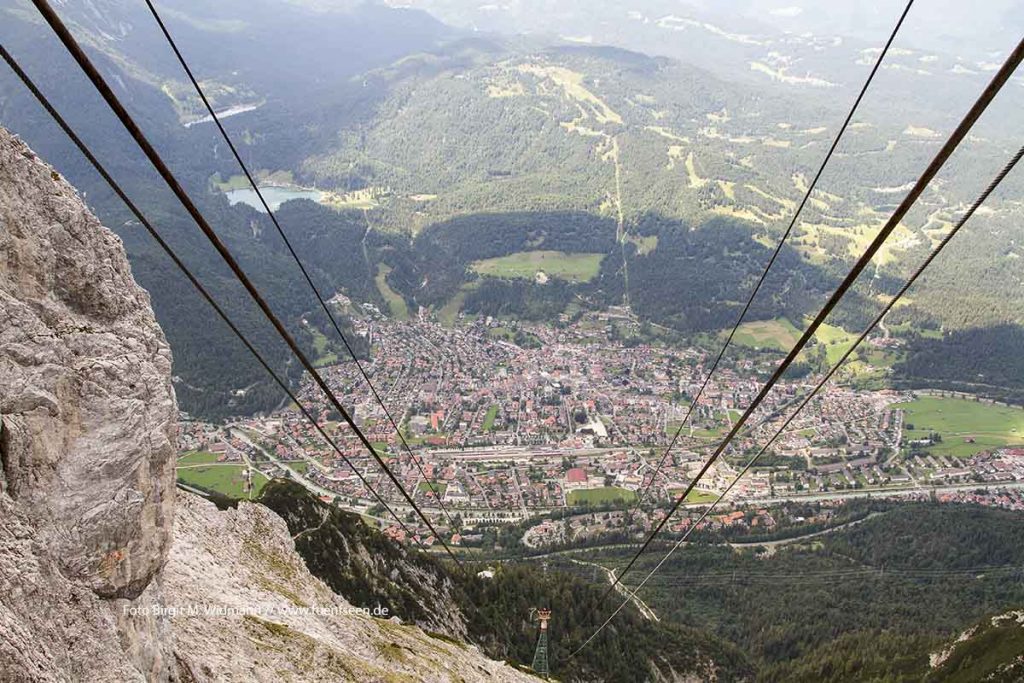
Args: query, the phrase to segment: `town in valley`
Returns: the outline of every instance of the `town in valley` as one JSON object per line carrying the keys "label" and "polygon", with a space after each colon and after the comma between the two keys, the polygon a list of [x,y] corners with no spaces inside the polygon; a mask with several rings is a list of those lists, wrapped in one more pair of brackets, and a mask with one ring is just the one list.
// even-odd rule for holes
{"label": "town in valley", "polygon": [[[453,533],[455,543],[473,544],[481,539],[474,526],[524,525],[523,544],[535,548],[585,541],[625,527],[648,528],[683,491],[762,386],[782,356],[767,349],[743,348],[724,359],[684,424],[691,401],[698,393],[717,350],[663,342],[642,333],[627,312],[615,310],[561,317],[557,324],[535,324],[481,317],[446,326],[427,315],[404,321],[391,320],[371,308],[353,322],[373,351],[361,364],[388,410],[385,415],[353,360],[326,351],[319,363],[324,377],[408,492],[443,524],[442,507],[458,518],[463,534]],[[768,508],[817,500],[827,510],[847,499],[870,497],[935,498],[1024,509],[1024,410],[980,398],[949,393],[869,388],[863,377],[886,370],[856,360],[840,382],[828,384],[730,491],[719,511],[701,524],[714,528],[733,526],[772,528],[781,522]],[[269,478],[289,476],[323,498],[374,519],[396,537],[405,537],[336,451],[322,439],[293,404],[267,414],[215,424],[189,419],[183,423],[178,474],[182,486],[242,497],[254,496]],[[669,529],[685,531],[694,513],[716,499],[822,377],[812,359],[830,362],[844,353],[843,339],[815,341],[806,351],[807,359],[777,385],[687,499]],[[419,529],[403,496],[381,471],[351,429],[310,382],[298,394],[347,457],[415,533],[432,542],[426,529]],[[898,341],[881,334],[866,342],[875,358],[898,352]],[[642,491],[645,505],[634,509]]]}

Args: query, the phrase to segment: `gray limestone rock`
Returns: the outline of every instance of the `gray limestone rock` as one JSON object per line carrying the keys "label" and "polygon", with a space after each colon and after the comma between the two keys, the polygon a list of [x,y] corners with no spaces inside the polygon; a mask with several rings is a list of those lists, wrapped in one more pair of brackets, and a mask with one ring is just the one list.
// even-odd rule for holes
{"label": "gray limestone rock", "polygon": [[123,603],[159,601],[159,587],[154,581],[166,561],[172,531],[177,408],[170,380],[171,353],[151,309],[148,295],[134,282],[120,239],[98,223],[71,186],[10,133],[0,129],[0,497],[5,511],[0,517],[0,535],[14,545],[0,567],[0,630],[0,648],[19,655],[0,658],[0,680],[117,680],[170,678],[171,639],[167,625],[121,618]]}
{"label": "gray limestone rock", "polygon": [[213,504],[189,493],[181,493],[176,513],[174,546],[164,575],[166,608],[172,610],[178,658],[196,681],[360,681],[492,682],[537,681],[536,677],[511,666],[488,659],[475,647],[426,633],[416,626],[402,625],[386,618],[375,618],[354,607],[309,572],[296,550],[285,521],[263,505],[241,502],[236,509],[218,511]]}

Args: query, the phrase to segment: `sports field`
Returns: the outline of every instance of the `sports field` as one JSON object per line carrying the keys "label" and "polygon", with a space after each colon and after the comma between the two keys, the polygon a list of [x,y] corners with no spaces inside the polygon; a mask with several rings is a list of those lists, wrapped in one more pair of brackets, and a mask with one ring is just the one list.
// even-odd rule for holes
{"label": "sports field", "polygon": [[[714,493],[695,489],[689,493],[685,501],[686,504],[705,504],[713,502],[717,499],[718,495]],[[671,490],[670,493],[676,499],[685,489]]]}
{"label": "sports field", "polygon": [[[244,465],[236,464],[212,464],[207,466],[180,466],[177,470],[177,477],[179,481],[202,489],[215,491],[233,498],[248,498],[249,494],[244,489]],[[268,480],[264,474],[254,471],[252,497],[257,497]]]}
{"label": "sports field", "polygon": [[636,492],[618,487],[601,487],[597,488],[570,490],[566,495],[566,501],[568,506],[587,505],[599,505],[617,502],[634,502],[636,498]]}
{"label": "sports field", "polygon": [[1024,444],[1024,409],[994,405],[961,398],[949,398],[922,396],[913,401],[892,406],[904,410],[904,426],[913,425],[913,429],[905,429],[905,435],[908,440],[928,438],[929,433],[938,433],[943,441],[927,448],[931,453],[959,457],[968,457],[978,452],[1006,445]]}

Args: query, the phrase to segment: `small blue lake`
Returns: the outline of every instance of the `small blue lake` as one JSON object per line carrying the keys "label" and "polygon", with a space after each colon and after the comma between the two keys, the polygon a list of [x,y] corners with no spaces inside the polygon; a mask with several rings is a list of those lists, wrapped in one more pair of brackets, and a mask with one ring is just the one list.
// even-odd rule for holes
{"label": "small blue lake", "polygon": [[[260,189],[270,208],[275,211],[282,203],[294,199],[310,199],[314,201],[319,201],[323,198],[324,192],[318,190],[272,186],[265,186]],[[224,193],[231,204],[244,203],[264,213],[263,207],[255,191],[249,188],[228,191]]]}

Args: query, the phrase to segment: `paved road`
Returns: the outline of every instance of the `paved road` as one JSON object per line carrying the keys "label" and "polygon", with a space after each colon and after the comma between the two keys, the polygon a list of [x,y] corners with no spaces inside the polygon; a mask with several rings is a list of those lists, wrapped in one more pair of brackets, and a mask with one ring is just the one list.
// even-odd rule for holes
{"label": "paved road", "polygon": [[[257,450],[270,461],[289,472],[292,478],[310,491],[317,495],[322,495],[334,498],[340,494],[320,486],[309,480],[297,471],[289,467],[287,463],[283,461],[274,454],[255,442],[240,429],[234,428],[230,430],[233,435]],[[365,513],[370,504],[360,500],[361,506],[345,505],[346,509],[361,514]]]}
{"label": "paved road", "polygon": [[[870,518],[885,513],[873,512],[863,518],[811,533],[772,541],[727,542],[722,544],[739,549],[757,547],[764,547],[773,552],[775,548],[831,533],[860,524]],[[565,556],[595,550],[630,549],[640,548],[641,542],[633,542],[582,547],[559,550],[541,554],[525,556],[521,559],[532,560],[560,556]],[[685,547],[689,542],[681,544]]]}
{"label": "paved road", "polygon": [[963,491],[971,491],[979,489],[1024,489],[1024,481],[1009,480],[1009,481],[974,483],[952,484],[933,486],[870,488],[854,490],[801,494],[796,494],[766,498],[757,498],[741,499],[736,502],[743,502],[757,504],[770,504],[782,502],[790,502],[832,500],[872,497],[903,497],[922,493],[928,494],[933,491],[937,493]]}

